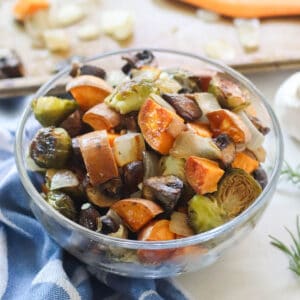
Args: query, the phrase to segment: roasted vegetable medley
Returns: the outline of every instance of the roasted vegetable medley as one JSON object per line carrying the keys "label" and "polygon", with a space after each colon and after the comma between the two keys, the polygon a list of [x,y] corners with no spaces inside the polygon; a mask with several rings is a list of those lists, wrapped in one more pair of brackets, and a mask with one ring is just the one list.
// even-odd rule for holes
{"label": "roasted vegetable medley", "polygon": [[[91,230],[118,238],[152,241],[178,239],[210,230],[237,216],[253,203],[267,183],[267,176],[262,166],[266,153],[263,147],[264,136],[270,130],[258,118],[249,93],[232,78],[225,74],[204,70],[194,74],[182,69],[158,69],[153,53],[146,50],[129,57],[123,57],[126,61],[123,68],[109,73],[97,66],[87,65],[74,65],[70,73],[70,80],[66,87],[69,97],[62,98],[48,96],[32,100],[32,109],[36,118],[43,127],[39,129],[30,145],[29,155],[46,179],[40,190],[46,202],[66,217]],[[148,255],[140,250],[139,256]]]}

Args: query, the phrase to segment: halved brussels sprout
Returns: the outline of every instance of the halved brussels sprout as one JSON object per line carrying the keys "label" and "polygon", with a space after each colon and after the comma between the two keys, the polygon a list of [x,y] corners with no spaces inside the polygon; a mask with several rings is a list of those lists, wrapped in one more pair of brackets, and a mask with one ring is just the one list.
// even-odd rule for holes
{"label": "halved brussels sprout", "polygon": [[151,93],[157,93],[158,89],[153,86],[153,84],[147,81],[142,81],[136,82],[138,81],[130,80],[132,81],[122,83],[119,87],[117,87],[115,91],[105,99],[105,103],[110,107],[114,109],[122,114],[126,114],[130,112],[139,110],[142,105]]}
{"label": "halved brussels sprout", "polygon": [[227,74],[219,73],[212,77],[209,86],[208,91],[216,96],[221,106],[228,109],[232,110],[236,112],[240,111],[246,107],[250,104],[248,96],[236,82],[233,81],[235,80],[227,75]]}
{"label": "halved brussels sprout", "polygon": [[160,160],[159,162],[160,166],[161,174],[164,176],[172,175],[176,176],[184,182],[186,182],[185,173],[185,160],[181,158],[177,158],[170,155],[168,156],[163,156]]}
{"label": "halved brussels sprout", "polygon": [[252,204],[255,200],[261,193],[262,189],[258,182],[250,175],[241,169],[231,169],[226,172],[219,184],[218,190],[215,195],[218,202],[222,207],[226,213],[230,218],[235,217]]}
{"label": "halved brussels sprout", "polygon": [[77,212],[73,201],[68,195],[62,192],[58,191],[51,191],[46,195],[46,200],[51,206],[62,214],[66,217],[72,220],[76,220],[77,216]]}
{"label": "halved brussels sprout", "polygon": [[55,168],[59,169],[64,167],[71,153],[71,138],[65,130],[61,128],[50,127],[46,127],[39,130],[34,138],[31,142],[29,152],[31,157],[37,165],[43,168]]}
{"label": "halved brussels sprout", "polygon": [[199,233],[204,232],[219,226],[225,222],[225,214],[222,208],[218,205],[216,201],[207,197],[200,195],[195,195],[188,203],[188,211],[189,223],[195,232],[195,233]]}
{"label": "halved brussels sprout", "polygon": [[31,105],[36,119],[40,122],[41,125],[45,127],[50,126],[57,126],[63,121],[78,108],[78,104],[74,100],[64,99],[56,97],[42,97],[33,100]]}
{"label": "halved brussels sprout", "polygon": [[76,198],[82,197],[84,193],[84,191],[83,187],[76,174],[70,170],[66,169],[48,169],[45,175],[48,187],[51,191],[60,190],[73,197]]}

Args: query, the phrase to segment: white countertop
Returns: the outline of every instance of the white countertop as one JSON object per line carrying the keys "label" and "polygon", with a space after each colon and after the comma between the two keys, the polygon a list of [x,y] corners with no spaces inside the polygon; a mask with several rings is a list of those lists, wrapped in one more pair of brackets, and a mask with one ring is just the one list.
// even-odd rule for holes
{"label": "white countertop", "polygon": [[[296,215],[300,215],[300,189],[297,189],[283,182],[281,182],[270,204],[255,229],[235,247],[231,249],[213,265],[201,271],[180,276],[176,280],[187,292],[191,299],[199,300],[203,299],[208,300],[270,300],[300,300],[300,279],[288,269],[288,258],[278,250],[270,245],[270,240],[268,236],[272,235],[284,241],[289,242],[290,238],[284,229],[284,225],[295,232]],[[271,103],[273,103],[273,99],[278,86],[295,71],[274,71],[269,73],[253,74],[249,77],[257,86]],[[300,163],[300,144],[293,140],[285,136],[285,158],[293,167]]]}

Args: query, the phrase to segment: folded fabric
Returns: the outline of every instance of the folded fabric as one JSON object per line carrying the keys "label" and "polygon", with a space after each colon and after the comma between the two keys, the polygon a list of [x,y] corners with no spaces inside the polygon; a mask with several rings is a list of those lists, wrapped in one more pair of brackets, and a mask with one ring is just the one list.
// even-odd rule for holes
{"label": "folded fabric", "polygon": [[107,273],[84,265],[67,253],[53,240],[49,236],[41,224],[35,219],[30,210],[28,198],[19,178],[13,157],[13,149],[12,144],[14,139],[13,134],[0,128],[0,258],[0,299],[7,300],[14,300],[69,299],[73,300],[82,299],[86,300],[95,299],[106,299],[115,300],[119,299],[156,300],[160,299],[177,300],[187,299],[170,279],[151,280],[134,278],[127,278]]}
{"label": "folded fabric", "polygon": [[300,1],[296,0],[233,0],[179,0],[205,9],[211,10],[215,12],[229,17],[240,18],[259,18],[272,17],[283,16],[300,15]]}

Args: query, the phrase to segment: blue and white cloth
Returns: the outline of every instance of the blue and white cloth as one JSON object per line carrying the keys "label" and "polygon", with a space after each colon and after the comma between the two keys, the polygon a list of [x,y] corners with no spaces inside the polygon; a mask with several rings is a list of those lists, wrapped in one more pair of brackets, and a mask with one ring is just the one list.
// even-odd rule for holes
{"label": "blue and white cloth", "polygon": [[30,210],[27,196],[19,179],[13,156],[13,146],[14,134],[0,128],[0,299],[7,300],[33,300],[54,299],[63,300],[68,299],[73,300],[82,299],[86,300],[95,299],[115,300],[120,299],[125,300],[129,299],[146,300],[183,300],[188,299],[170,279],[149,280],[128,278],[91,270],[67,253],[52,240],[39,222],[35,219]]}

